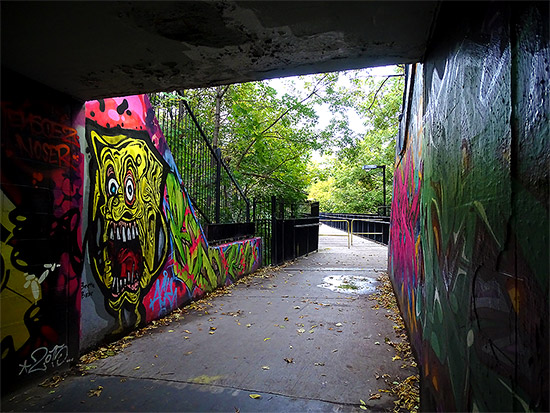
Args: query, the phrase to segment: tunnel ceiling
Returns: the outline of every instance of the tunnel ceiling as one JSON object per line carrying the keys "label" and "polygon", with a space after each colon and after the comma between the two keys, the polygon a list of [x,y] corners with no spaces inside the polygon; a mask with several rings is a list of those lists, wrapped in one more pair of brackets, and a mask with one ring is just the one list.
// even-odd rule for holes
{"label": "tunnel ceiling", "polygon": [[83,100],[105,97],[234,83],[278,77],[419,61],[423,57],[437,10],[437,2],[351,1],[250,1],[68,2],[12,2],[2,1],[2,66]]}

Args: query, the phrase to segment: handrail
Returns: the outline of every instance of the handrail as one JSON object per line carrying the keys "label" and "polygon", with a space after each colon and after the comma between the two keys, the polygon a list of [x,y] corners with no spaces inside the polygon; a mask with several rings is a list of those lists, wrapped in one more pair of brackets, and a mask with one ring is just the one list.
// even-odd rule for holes
{"label": "handrail", "polygon": [[353,235],[383,235],[383,232],[354,232],[353,229],[353,222],[356,221],[368,222],[379,223],[388,224],[387,222],[383,221],[372,220],[362,219],[357,219],[353,218],[355,219],[351,219],[351,245],[353,245]]}
{"label": "handrail", "polygon": [[350,236],[350,223],[348,220],[330,219],[320,219],[319,222],[345,222],[347,225],[347,231],[346,235],[336,234],[319,234],[321,237],[321,235],[326,236],[347,236],[348,240],[348,249],[352,248],[351,247]]}

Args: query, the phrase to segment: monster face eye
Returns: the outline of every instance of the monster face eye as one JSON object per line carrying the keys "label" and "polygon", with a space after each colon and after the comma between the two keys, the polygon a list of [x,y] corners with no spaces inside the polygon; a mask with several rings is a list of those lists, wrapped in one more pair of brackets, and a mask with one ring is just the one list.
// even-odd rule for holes
{"label": "monster face eye", "polygon": [[119,187],[119,184],[114,175],[114,171],[113,171],[112,167],[109,167],[107,173],[107,180],[106,191],[108,196],[110,197],[115,196],[117,192]]}
{"label": "monster face eye", "polygon": [[125,179],[125,198],[126,202],[128,205],[132,205],[134,203],[135,199],[135,184],[133,175],[130,170],[128,173]]}

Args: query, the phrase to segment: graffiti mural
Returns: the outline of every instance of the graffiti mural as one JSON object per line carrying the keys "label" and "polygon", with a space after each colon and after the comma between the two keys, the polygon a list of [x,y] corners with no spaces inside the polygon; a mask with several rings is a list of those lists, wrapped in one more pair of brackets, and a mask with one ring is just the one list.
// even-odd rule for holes
{"label": "graffiti mural", "polygon": [[17,383],[20,378],[67,365],[79,353],[80,277],[82,270],[82,251],[81,228],[83,163],[78,133],[73,126],[73,114],[79,113],[81,106],[77,104],[57,103],[55,99],[46,100],[40,97],[41,87],[34,91],[38,97],[21,100],[17,94],[5,93],[1,104],[2,120],[1,165],[1,271],[2,275],[0,299],[1,313],[2,388]]}
{"label": "graffiti mural", "polygon": [[89,101],[86,105],[86,134],[89,156],[90,194],[89,198],[87,243],[91,270],[104,298],[105,310],[113,317],[114,325],[109,328],[109,334],[116,334],[145,324],[192,300],[200,297],[219,286],[228,284],[260,267],[260,239],[252,239],[214,247],[209,246],[181,180],[170,151],[146,95]]}
{"label": "graffiti mural", "polygon": [[122,307],[126,308],[136,319],[134,324],[139,325],[141,321],[141,300],[151,285],[153,277],[157,275],[165,259],[167,250],[167,225],[165,217],[161,212],[162,204],[161,192],[165,185],[166,166],[156,153],[146,132],[133,131],[127,134],[120,129],[107,130],[88,122],[88,130],[93,156],[93,167],[97,171],[92,175],[90,192],[91,196],[89,251],[93,270],[108,302],[108,307],[118,318],[118,324],[122,327]]}
{"label": "graffiti mural", "polygon": [[[467,36],[453,44],[439,45],[425,62],[414,69],[411,115],[402,122],[400,133],[410,132],[400,139],[407,143],[404,153],[398,155],[395,175],[389,267],[391,276],[421,369],[421,408],[430,411],[548,411],[548,189],[541,182],[548,182],[548,168],[527,167],[549,159],[548,146],[543,150],[539,143],[548,137],[548,124],[542,121],[541,112],[550,114],[549,103],[518,115],[522,120],[510,123],[516,108],[530,107],[531,96],[536,95],[538,102],[548,102],[548,89],[533,89],[514,95],[514,86],[520,90],[529,84],[545,84],[548,80],[548,61],[550,57],[547,36],[536,36],[537,24],[510,26],[507,12],[481,9],[487,13],[482,29],[469,27],[463,20],[465,30],[481,30],[476,41]],[[530,5],[516,13],[527,22],[541,22],[541,14]],[[526,45],[514,44],[508,33],[518,29],[517,39],[538,39],[539,43]],[[453,22],[460,13],[450,8],[441,17]]]}

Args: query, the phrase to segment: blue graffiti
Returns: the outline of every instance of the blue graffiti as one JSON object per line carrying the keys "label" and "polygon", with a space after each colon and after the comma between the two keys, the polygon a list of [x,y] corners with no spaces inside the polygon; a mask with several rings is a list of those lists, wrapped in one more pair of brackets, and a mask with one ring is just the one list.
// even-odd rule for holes
{"label": "blue graffiti", "polygon": [[156,281],[154,289],[155,293],[153,298],[150,302],[150,309],[154,311],[155,306],[158,302],[160,316],[167,314],[168,312],[177,307],[177,289],[173,277],[165,270],[162,277],[159,277]]}

